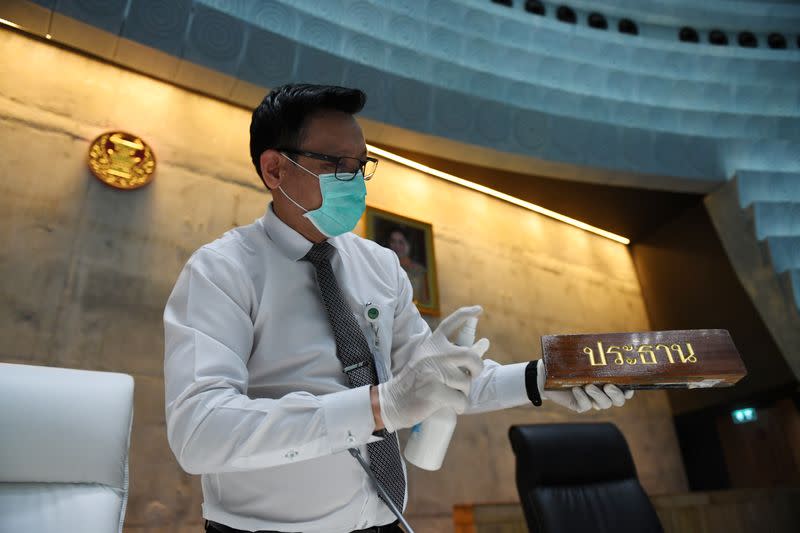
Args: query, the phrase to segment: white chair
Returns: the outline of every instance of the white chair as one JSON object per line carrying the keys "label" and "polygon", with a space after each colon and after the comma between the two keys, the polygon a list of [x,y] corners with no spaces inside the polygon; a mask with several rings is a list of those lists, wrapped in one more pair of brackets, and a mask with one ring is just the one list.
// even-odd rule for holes
{"label": "white chair", "polygon": [[56,532],[107,533],[122,532],[128,489],[128,457],[133,410],[133,378],[126,374],[0,363],[0,533],[45,533]]}

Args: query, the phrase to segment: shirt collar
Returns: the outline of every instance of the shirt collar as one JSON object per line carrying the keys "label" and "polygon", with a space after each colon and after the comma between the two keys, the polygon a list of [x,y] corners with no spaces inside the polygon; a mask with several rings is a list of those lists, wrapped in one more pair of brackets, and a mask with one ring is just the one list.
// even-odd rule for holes
{"label": "shirt collar", "polygon": [[[285,256],[294,261],[299,261],[307,254],[312,247],[313,243],[285,223],[275,214],[272,202],[270,202],[264,215],[261,220],[267,236],[273,241]],[[326,239],[332,245],[341,253],[342,251],[340,237]]]}

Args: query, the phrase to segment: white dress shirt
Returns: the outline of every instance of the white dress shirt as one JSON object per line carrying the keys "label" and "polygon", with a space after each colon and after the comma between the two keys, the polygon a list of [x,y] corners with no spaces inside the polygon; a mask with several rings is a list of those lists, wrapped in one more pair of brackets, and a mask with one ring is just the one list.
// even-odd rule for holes
{"label": "white dress shirt", "polygon": [[[313,244],[280,220],[270,205],[264,217],[249,225],[236,228],[195,252],[182,271],[164,310],[166,415],[169,444],[181,467],[189,473],[202,475],[203,517],[239,529],[339,533],[393,522],[394,516],[380,499],[370,479],[346,449],[358,446],[366,458],[366,443],[376,439],[368,385],[351,390],[336,354],[335,342],[316,282],[312,264],[301,260]],[[350,233],[328,240],[337,249],[331,261],[338,283],[373,351],[381,382],[400,370],[431,331],[413,304],[411,285],[394,252]],[[470,412],[488,411],[528,403],[524,381],[525,363],[502,366],[487,359],[483,373],[473,381]],[[373,328],[363,314],[366,303],[379,307],[380,315]]]}

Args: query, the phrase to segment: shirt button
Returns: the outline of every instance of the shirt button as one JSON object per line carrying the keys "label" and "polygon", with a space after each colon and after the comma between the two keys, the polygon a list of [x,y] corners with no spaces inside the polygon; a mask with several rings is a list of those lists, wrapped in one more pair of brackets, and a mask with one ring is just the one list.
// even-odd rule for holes
{"label": "shirt button", "polygon": [[290,459],[292,459],[298,455],[298,452],[294,451],[295,450],[291,450],[285,454],[285,458]]}
{"label": "shirt button", "polygon": [[352,444],[354,444],[356,441],[355,437],[353,435],[349,430],[348,432],[348,436],[346,439],[347,443]]}

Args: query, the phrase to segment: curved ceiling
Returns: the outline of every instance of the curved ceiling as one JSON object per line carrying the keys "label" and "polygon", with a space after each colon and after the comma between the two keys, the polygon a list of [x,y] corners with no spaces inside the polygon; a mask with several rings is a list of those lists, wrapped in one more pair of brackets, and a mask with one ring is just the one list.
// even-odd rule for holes
{"label": "curved ceiling", "polygon": [[[585,0],[567,2],[576,13],[577,24],[561,23],[555,16],[556,3],[544,2],[545,17],[526,12],[523,1],[514,1],[510,7],[486,0],[216,0],[54,0],[37,2],[50,17],[46,28],[54,40],[81,47],[72,20],[101,31],[107,39],[93,38],[96,54],[249,106],[266,88],[293,81],[354,85],[367,91],[366,132],[371,141],[508,170],[601,183],[694,192],[711,190],[739,169],[800,171],[800,52],[796,29],[800,27],[800,5],[774,2],[615,0],[601,5],[609,30],[589,28],[585,19],[599,4]],[[682,25],[691,25],[704,36],[711,27],[730,33],[731,46],[680,42],[675,35]],[[736,45],[735,33],[746,29],[758,35],[761,46],[749,49]],[[789,48],[772,50],[763,43],[767,33],[785,32]],[[620,18],[629,18],[637,24],[638,36],[618,32]],[[158,51],[157,60],[141,65],[151,51]]]}

